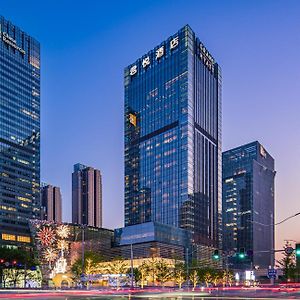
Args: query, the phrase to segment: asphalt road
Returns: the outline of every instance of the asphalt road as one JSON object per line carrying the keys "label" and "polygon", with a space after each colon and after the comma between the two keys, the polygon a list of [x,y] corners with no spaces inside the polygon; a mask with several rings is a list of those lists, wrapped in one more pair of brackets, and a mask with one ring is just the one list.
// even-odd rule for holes
{"label": "asphalt road", "polygon": [[138,290],[131,291],[127,290],[114,291],[112,290],[100,291],[96,290],[90,291],[71,290],[61,291],[42,291],[0,290],[0,299],[41,299],[45,300],[50,299],[79,300],[106,299],[114,299],[112,300],[125,299],[136,300],[141,299],[145,299],[188,300],[204,299],[211,300],[249,299],[300,299],[300,289],[245,289],[225,290],[221,289],[219,290],[190,292],[184,291],[172,291],[165,289],[163,290],[144,291]]}

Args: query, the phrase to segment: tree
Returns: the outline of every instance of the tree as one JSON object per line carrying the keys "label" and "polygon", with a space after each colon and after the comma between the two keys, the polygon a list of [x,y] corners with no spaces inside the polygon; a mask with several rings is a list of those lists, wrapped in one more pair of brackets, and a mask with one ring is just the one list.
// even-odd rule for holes
{"label": "tree", "polygon": [[194,269],[190,274],[190,279],[193,284],[193,289],[194,291],[196,287],[199,280],[199,276],[198,275],[197,270]]}
{"label": "tree", "polygon": [[71,267],[71,271],[73,275],[73,280],[79,282],[80,282],[81,278],[81,274],[83,273],[87,275],[91,275],[97,272],[99,263],[103,262],[104,260],[102,255],[93,251],[85,251],[84,260],[84,268],[82,271],[82,258],[80,257],[75,261]]}
{"label": "tree", "polygon": [[117,258],[115,258],[112,262],[108,263],[106,270],[109,274],[115,274],[117,275],[116,280],[117,286],[117,290],[119,290],[120,286],[120,277],[119,275],[125,274],[128,268],[127,264],[126,263],[123,258],[119,257]]}
{"label": "tree", "polygon": [[229,286],[231,287],[234,281],[234,275],[230,270],[228,273],[228,278],[227,278]]}
{"label": "tree", "polygon": [[[133,275],[136,285],[140,282],[141,282],[141,278],[142,278],[140,270],[137,268],[133,268]],[[131,269],[130,267],[127,271],[127,274],[131,276]]]}
{"label": "tree", "polygon": [[21,285],[25,286],[28,274],[28,269],[34,266],[38,266],[38,262],[34,259],[33,254],[28,251],[21,249],[10,249],[6,247],[0,247],[0,257],[1,261],[0,270],[0,285],[5,287],[8,283],[13,285],[15,288],[17,285]]}
{"label": "tree", "polygon": [[[289,253],[288,251],[284,251],[284,256],[279,260],[277,262],[279,266],[279,267],[283,269],[284,276],[287,281],[291,281],[290,280],[295,278],[296,274],[296,269],[295,256],[294,252]],[[291,246],[289,242],[286,242],[285,246],[284,247],[285,250]]]}
{"label": "tree", "polygon": [[224,269],[222,273],[221,276],[222,274],[221,278],[223,287],[225,287],[228,281],[228,273],[230,273],[225,270]]}
{"label": "tree", "polygon": [[83,272],[87,275],[91,275],[96,273],[97,263],[91,258],[87,258],[85,264],[85,269],[84,267],[85,272]]}
{"label": "tree", "polygon": [[[202,267],[198,269],[197,268],[199,278],[199,282],[204,283],[207,285],[212,282],[213,278],[212,279],[212,275],[215,271],[215,270],[209,267]],[[209,278],[209,282],[207,281]]]}
{"label": "tree", "polygon": [[175,264],[174,273],[174,277],[175,281],[178,285],[181,290],[181,288],[183,283],[184,283],[186,275],[185,270],[184,263],[178,262],[176,263]]}
{"label": "tree", "polygon": [[149,266],[144,260],[143,262],[139,267],[138,269],[140,273],[141,279],[141,287],[144,288],[144,282],[149,271]]}
{"label": "tree", "polygon": [[232,286],[234,280],[234,276],[232,272],[232,271],[223,270],[220,274],[220,276],[222,283],[223,287],[224,287],[228,284],[230,286]]}
{"label": "tree", "polygon": [[217,286],[220,280],[221,276],[220,277],[220,272],[218,270],[214,270],[212,273],[211,271],[212,281],[215,287],[216,286]]}
{"label": "tree", "polygon": [[169,267],[164,260],[160,259],[162,260],[157,261],[156,264],[156,270],[157,268],[156,275],[157,279],[161,284],[162,286],[170,279],[171,275]]}
{"label": "tree", "polygon": [[149,259],[147,264],[148,266],[148,272],[150,273],[152,280],[153,285],[155,285],[156,275],[157,277],[157,268],[156,266],[157,262],[157,258],[156,260],[153,256],[150,260]]}
{"label": "tree", "polygon": [[206,273],[206,269],[202,267],[200,268],[198,268],[197,271],[198,276],[199,280],[199,282],[203,282],[201,283],[205,282],[204,278]]}
{"label": "tree", "polygon": [[212,281],[212,276],[210,271],[208,269],[204,275],[204,281],[206,285],[206,287],[209,287],[209,285]]}

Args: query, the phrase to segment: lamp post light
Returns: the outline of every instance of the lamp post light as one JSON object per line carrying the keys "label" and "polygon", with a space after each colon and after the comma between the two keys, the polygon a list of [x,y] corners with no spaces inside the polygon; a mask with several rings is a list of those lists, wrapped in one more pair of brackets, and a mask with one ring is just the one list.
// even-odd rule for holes
{"label": "lamp post light", "polygon": [[131,289],[133,289],[133,280],[134,276],[133,269],[133,246],[131,242],[130,247],[130,252],[131,256],[130,254],[131,260]]}

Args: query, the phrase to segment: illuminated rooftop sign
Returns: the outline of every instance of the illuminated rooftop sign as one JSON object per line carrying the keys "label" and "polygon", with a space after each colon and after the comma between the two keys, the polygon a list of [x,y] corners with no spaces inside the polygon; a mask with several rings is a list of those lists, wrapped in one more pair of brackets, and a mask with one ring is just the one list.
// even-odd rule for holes
{"label": "illuminated rooftop sign", "polygon": [[[162,58],[165,54],[165,47],[163,44],[162,46],[158,48],[155,52],[155,59],[158,60]],[[178,47],[179,43],[179,38],[177,35],[176,37],[172,39],[169,43],[170,49],[173,50]],[[141,64],[143,68],[147,68],[151,63],[150,56],[145,56],[147,57],[144,57]],[[131,76],[132,76],[138,73],[138,68],[136,64],[134,65],[132,65],[129,72]]]}
{"label": "illuminated rooftop sign", "polygon": [[[214,66],[215,62],[213,57],[212,56],[203,44],[199,41],[197,43],[198,50],[197,53],[198,56],[206,67],[212,72],[214,71]],[[161,59],[166,55],[167,51],[166,47],[169,46],[169,48],[171,52],[176,49],[179,45],[179,37],[178,35],[173,38],[166,44],[162,45],[158,48],[155,51],[153,60],[155,61],[159,61]],[[144,69],[148,68],[151,64],[151,59],[149,55],[147,55],[141,59],[140,66],[141,64],[142,69]],[[132,65],[129,69],[129,73],[131,77],[137,74],[139,69],[139,67],[137,63]]]}
{"label": "illuminated rooftop sign", "polygon": [[8,33],[4,32],[2,32],[1,27],[1,23],[0,26],[0,31],[1,37],[3,41],[4,42],[9,45],[13,48],[18,51],[22,54],[25,55],[25,50],[18,46],[16,40],[8,35]]}

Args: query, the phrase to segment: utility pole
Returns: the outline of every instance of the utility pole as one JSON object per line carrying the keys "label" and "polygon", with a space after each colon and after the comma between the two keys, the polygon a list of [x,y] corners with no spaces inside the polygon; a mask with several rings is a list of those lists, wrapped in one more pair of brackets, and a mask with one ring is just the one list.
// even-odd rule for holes
{"label": "utility pole", "polygon": [[133,287],[133,276],[134,278],[133,269],[133,246],[131,242],[130,246],[131,254],[131,290]]}
{"label": "utility pole", "polygon": [[[253,221],[252,222],[252,223],[256,223],[263,226],[270,226],[271,228],[272,237],[273,241],[272,249],[269,250],[271,251],[256,251],[259,252],[270,252],[271,258],[271,264],[269,267],[270,269],[274,269],[275,253],[278,252],[282,252],[282,250],[275,250],[274,239],[274,234],[275,226],[280,225],[291,219],[295,217],[300,216],[300,212],[297,212],[297,213],[290,216],[286,218],[279,222],[275,223],[274,221],[274,217],[272,214],[272,223],[270,224],[265,224]],[[274,285],[274,279],[272,275],[270,279],[270,284],[273,285]]]}
{"label": "utility pole", "polygon": [[187,282],[187,286],[189,290],[189,261],[188,256],[189,250],[187,246],[186,248],[186,270]]}
{"label": "utility pole", "polygon": [[[272,247],[274,249],[275,249],[274,238],[275,226],[274,217],[272,214],[273,220],[271,226],[272,242],[273,242]],[[275,269],[274,268],[275,252],[276,251],[271,251],[271,269]],[[274,278],[275,277],[271,276],[270,281],[271,286],[275,285],[274,284]]]}

